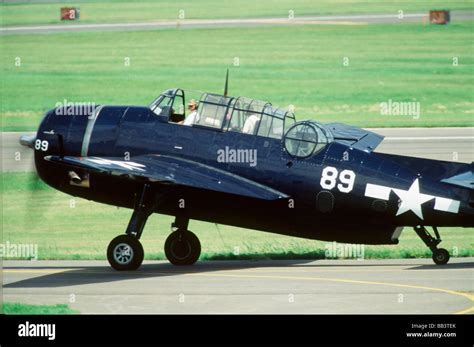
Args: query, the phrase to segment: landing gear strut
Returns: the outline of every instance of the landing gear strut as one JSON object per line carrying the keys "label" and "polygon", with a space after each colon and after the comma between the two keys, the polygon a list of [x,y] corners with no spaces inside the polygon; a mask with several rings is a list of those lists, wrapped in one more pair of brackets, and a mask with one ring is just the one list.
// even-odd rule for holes
{"label": "landing gear strut", "polygon": [[126,235],[120,235],[113,239],[110,243],[107,250],[107,258],[111,266],[118,271],[131,270],[135,270],[140,267],[144,258],[144,253],[142,245],[139,241],[144,227],[149,216],[152,212],[155,205],[153,202],[150,202],[150,186],[145,184],[136,202],[134,210],[126,231]]}
{"label": "landing gear strut", "polygon": [[434,237],[430,234],[424,226],[417,226],[413,228],[417,234],[428,247],[429,247],[433,254],[432,258],[434,262],[438,265],[443,265],[447,264],[450,258],[449,252],[445,249],[441,248],[437,248],[437,246],[441,241],[441,239],[437,227],[433,226],[433,230],[436,237]]}
{"label": "landing gear strut", "polygon": [[[145,184],[142,189],[136,200],[134,210],[126,231],[125,235],[118,236],[111,241],[107,250],[107,258],[111,266],[118,271],[131,270],[135,270],[139,268],[143,261],[144,257],[143,247],[139,241],[148,217],[152,214],[156,207],[163,203],[167,192],[163,190],[159,193],[153,192],[149,184]],[[165,244],[165,253],[168,260],[175,265],[193,265],[198,259],[201,252],[201,246],[199,240],[195,234],[188,230],[189,218],[182,215],[176,217],[175,222],[171,224],[173,232],[167,238]]]}
{"label": "landing gear strut", "polygon": [[201,246],[199,240],[195,234],[188,230],[189,219],[182,217],[176,217],[175,221],[172,225],[173,232],[167,237],[165,244],[165,254],[168,260],[174,265],[193,265],[198,259],[201,252]]}

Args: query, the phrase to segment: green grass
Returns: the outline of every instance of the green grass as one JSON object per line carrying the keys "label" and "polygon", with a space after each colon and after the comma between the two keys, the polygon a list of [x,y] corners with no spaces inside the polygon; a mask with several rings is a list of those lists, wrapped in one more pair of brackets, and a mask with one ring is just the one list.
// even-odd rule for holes
{"label": "green grass", "polygon": [[427,12],[431,9],[473,9],[472,1],[464,0],[447,2],[443,0],[419,1],[404,0],[400,1],[358,0],[348,0],[338,1],[336,5],[332,0],[262,0],[258,1],[246,0],[225,1],[221,0],[151,1],[99,0],[78,0],[47,3],[14,3],[0,4],[0,17],[3,25],[23,25],[60,23],[59,14],[61,7],[70,6],[78,6],[81,10],[79,23],[135,22],[152,21],[167,19],[178,19],[182,10],[186,19],[243,18],[268,17],[287,17],[291,9],[295,16],[331,14],[364,13],[396,13],[400,10],[407,12]]}
{"label": "green grass", "polygon": [[[346,26],[328,25],[249,28],[77,33],[1,36],[1,84],[3,131],[35,130],[44,112],[65,99],[69,101],[92,101],[98,104],[147,104],[165,89],[176,86],[191,89],[218,92],[222,92],[225,69],[230,66],[230,93],[268,100],[279,106],[295,105],[297,118],[344,122],[358,126],[386,127],[395,126],[473,126],[474,88],[473,21],[440,26],[415,24],[393,25]],[[418,101],[422,106],[419,120],[409,116],[384,116],[380,114],[380,102],[395,101]],[[15,66],[15,57],[21,57],[21,67]],[[349,66],[343,66],[343,57],[349,57]],[[453,57],[457,57],[460,65],[452,66]],[[125,56],[130,58],[130,66],[124,66]],[[235,56],[239,59],[240,66],[233,66]]]}
{"label": "green grass", "polygon": [[18,303],[9,303],[3,302],[3,314],[20,315],[24,314],[33,315],[43,315],[66,314],[78,314],[79,311],[71,309],[68,305],[64,304],[50,305],[33,305]]}
{"label": "green grass", "polygon": [[[25,173],[2,173],[1,177],[4,185],[3,200],[3,242],[30,244],[38,244],[38,259],[106,259],[105,254],[107,246],[111,239],[124,232],[131,214],[131,210],[117,208],[71,197],[47,187],[44,183],[34,183],[33,174]],[[326,246],[332,243],[295,238],[250,230],[195,221],[190,221],[190,229],[200,237],[202,248],[201,260],[210,259],[315,259],[324,258]],[[399,245],[365,246],[365,258],[394,258],[431,257],[431,253],[411,229],[406,228],[401,237]],[[163,248],[165,240],[170,232],[171,217],[159,215],[152,215],[147,223],[141,240],[145,249],[146,259],[165,259]],[[446,248],[455,256],[474,256],[474,235],[472,229],[456,228],[441,228],[443,239],[442,247]]]}

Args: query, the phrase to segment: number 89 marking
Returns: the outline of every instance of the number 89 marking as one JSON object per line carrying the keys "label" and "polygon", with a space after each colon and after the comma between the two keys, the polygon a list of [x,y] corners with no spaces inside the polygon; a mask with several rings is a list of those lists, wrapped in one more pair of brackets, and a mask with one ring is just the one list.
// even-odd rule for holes
{"label": "number 89 marking", "polygon": [[44,140],[37,139],[35,142],[35,148],[36,150],[47,151],[48,149],[49,144],[48,141]]}
{"label": "number 89 marking", "polygon": [[[325,167],[322,172],[322,176],[320,182],[321,187],[328,190],[332,190],[336,185],[339,191],[345,193],[349,193],[353,188],[355,180],[356,174],[351,170],[345,170],[341,171],[339,175],[337,169],[333,167]],[[337,185],[337,178],[339,178],[339,182]]]}

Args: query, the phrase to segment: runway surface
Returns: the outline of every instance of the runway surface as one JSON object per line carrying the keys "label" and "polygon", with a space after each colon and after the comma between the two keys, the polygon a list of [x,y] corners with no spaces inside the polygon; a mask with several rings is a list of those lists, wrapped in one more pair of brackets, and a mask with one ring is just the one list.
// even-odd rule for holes
{"label": "runway surface", "polygon": [[292,261],[288,260],[268,261],[214,261],[200,262],[190,267],[177,267],[163,261],[149,261],[144,263],[140,269],[134,272],[118,272],[110,268],[106,261],[3,261],[4,301],[34,304],[67,304],[83,313],[125,314],[130,313],[168,314],[181,313],[275,313],[338,314],[465,314],[474,312],[474,258],[453,258],[447,266],[435,266],[430,259]]}
{"label": "runway surface", "polygon": [[[403,155],[425,158],[469,163],[474,161],[474,127],[466,128],[390,128],[368,129],[387,137],[375,151],[380,152]],[[33,152],[32,150],[19,144],[19,136],[24,133],[4,132],[2,135],[2,171],[34,171]]]}
{"label": "runway surface", "polygon": [[470,163],[474,161],[474,127],[467,127],[465,128],[393,128],[367,129],[385,136],[384,141],[376,148],[375,152],[395,154],[432,159]]}
{"label": "runway surface", "polygon": [[[139,30],[177,29],[210,28],[243,27],[249,27],[275,25],[322,25],[326,24],[339,25],[353,25],[385,23],[427,22],[428,13],[405,13],[401,19],[398,13],[392,13],[388,14],[369,14],[347,15],[311,16],[297,16],[291,20],[287,17],[267,18],[229,19],[198,19],[166,20],[151,22],[127,23],[68,24],[17,26],[0,27],[0,35],[25,34],[42,34],[62,32],[88,31]],[[474,17],[474,11],[451,11],[451,21],[466,20],[472,20]]]}

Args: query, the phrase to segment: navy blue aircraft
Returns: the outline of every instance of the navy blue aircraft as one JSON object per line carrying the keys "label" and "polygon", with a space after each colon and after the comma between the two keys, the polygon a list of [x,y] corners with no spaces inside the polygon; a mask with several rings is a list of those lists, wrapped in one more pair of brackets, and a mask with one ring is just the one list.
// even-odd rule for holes
{"label": "navy blue aircraft", "polygon": [[[154,212],[176,217],[165,245],[166,258],[174,265],[191,265],[198,260],[201,250],[199,239],[188,228],[188,222],[192,219],[311,239],[364,244],[397,244],[403,227],[412,227],[432,252],[435,264],[447,264],[449,252],[436,246],[441,242],[437,227],[449,226],[474,227],[473,164],[467,164],[407,157],[372,152],[384,138],[372,132],[339,123],[322,124],[314,121],[296,122],[292,111],[274,107],[269,103],[242,97],[203,93],[199,100],[190,102],[182,89],[165,90],[150,106],[96,106],[87,114],[71,114],[57,107],[47,112],[34,138],[21,137],[21,143],[34,148],[36,169],[41,179],[54,188],[71,195],[102,203],[134,209],[125,233],[113,239],[108,247],[107,258],[115,270],[136,270],[143,262],[144,252],[139,240],[148,217]],[[189,104],[191,113],[186,115],[184,106]],[[434,237],[426,228],[433,228]]]}

